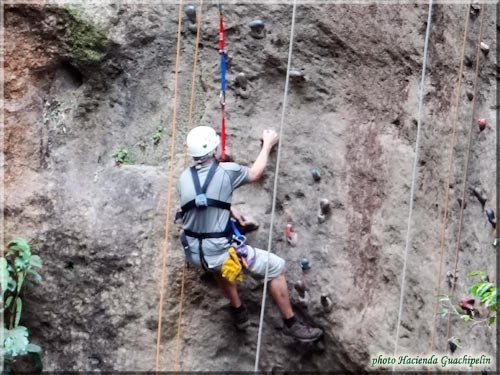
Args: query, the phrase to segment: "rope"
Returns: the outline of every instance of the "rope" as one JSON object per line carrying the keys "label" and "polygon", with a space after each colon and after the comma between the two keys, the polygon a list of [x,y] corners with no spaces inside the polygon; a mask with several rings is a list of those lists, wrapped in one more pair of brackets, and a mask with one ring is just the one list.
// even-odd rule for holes
{"label": "rope", "polygon": [[[272,205],[270,226],[267,251],[267,258],[264,282],[263,293],[260,316],[255,362],[254,371],[257,372],[259,364],[263,322],[267,291],[268,273],[270,252],[272,241],[277,192],[278,182],[279,167],[281,156],[281,141],[278,145],[277,159],[275,171]],[[292,19],[290,35],[289,50],[285,86],[279,134],[279,139],[282,139],[285,114],[286,109],[290,74],[293,45],[294,30],[295,26],[296,4],[296,0],[293,1]]]}
{"label": "rope", "polygon": [[177,38],[176,59],[174,92],[174,101],[172,122],[172,126],[170,164],[168,179],[167,190],[166,217],[164,240],[164,245],[162,255],[162,263],[160,289],[159,314],[157,332],[156,355],[156,362],[155,369],[157,373],[159,371],[160,363],[161,330],[162,326],[163,306],[164,293],[163,290],[167,279],[166,270],[166,263],[169,247],[169,226],[171,219],[172,197],[172,184],[174,169],[174,164],[176,141],[176,123],[177,107],[178,81],[180,57],[180,39],[182,19],[182,0],[180,0],[179,3],[178,23]]}
{"label": "rope", "polygon": [[[480,48],[480,44],[482,40],[484,15],[484,7],[481,10],[481,19],[479,37],[477,43],[475,76],[473,101],[472,108],[472,119],[470,128],[466,162],[463,180],[462,195],[462,202],[459,221],[459,229],[457,237],[457,244],[455,257],[454,274],[455,276],[458,269],[459,252],[461,239],[464,207],[466,186],[468,175],[468,171],[470,158],[470,154],[472,142],[473,129],[475,120],[475,116],[477,91],[479,72]],[[450,338],[450,332],[451,314],[448,314],[446,339]],[[450,294],[450,300],[452,299],[455,289],[455,282],[452,286]]]}
{"label": "rope", "polygon": [[[200,0],[196,39],[193,66],[190,97],[190,102],[188,116],[188,124],[187,131],[189,132],[192,128],[192,118],[194,103],[196,81],[196,72],[198,57],[200,36],[201,32],[202,14],[203,0]],[[183,307],[185,286],[186,270],[186,264],[183,263],[181,282],[181,286],[179,306],[179,311],[177,323],[176,348],[174,359],[175,359],[174,366],[174,372],[180,372],[180,342],[181,336]],[[184,167],[187,166],[188,159],[187,148],[184,154]]]}
{"label": "rope", "polygon": [[[419,150],[422,122],[423,100],[424,95],[425,77],[427,61],[427,55],[432,19],[431,20],[432,12],[432,0],[430,0],[429,5],[426,34],[425,37],[423,64],[420,88],[419,111],[418,118],[417,135],[415,149],[415,155],[410,196],[410,202],[407,232],[406,243],[404,253],[404,258],[402,274],[401,291],[399,309],[396,331],[394,357],[396,357],[398,348],[400,323],[401,323],[403,305],[405,284],[405,277],[406,273],[408,249],[411,241],[411,225],[414,201],[418,162]],[[394,364],[392,371],[394,372],[395,368]]]}
{"label": "rope", "polygon": [[[460,60],[460,65],[458,75],[458,84],[456,92],[456,97],[454,118],[452,130],[452,140],[450,148],[448,174],[445,189],[445,206],[443,216],[443,221],[441,230],[439,267],[436,290],[437,290],[436,295],[439,295],[441,291],[440,287],[442,274],[442,266],[444,250],[445,236],[445,232],[447,224],[449,200],[449,187],[451,180],[453,161],[454,148],[456,143],[456,132],[458,121],[458,112],[463,72],[465,49],[468,30],[468,24],[470,16],[470,7],[467,3],[466,10],[466,17],[463,38],[462,48]],[[436,299],[435,307],[433,315],[433,326],[431,338],[431,352],[433,351],[435,343],[437,309],[439,305],[439,301]]]}

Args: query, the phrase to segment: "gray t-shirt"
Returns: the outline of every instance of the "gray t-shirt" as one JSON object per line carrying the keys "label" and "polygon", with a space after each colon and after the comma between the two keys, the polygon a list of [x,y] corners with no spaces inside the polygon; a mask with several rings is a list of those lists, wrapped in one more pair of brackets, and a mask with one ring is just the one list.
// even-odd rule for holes
{"label": "gray t-shirt", "polygon": [[[206,195],[209,198],[231,203],[233,191],[240,186],[249,182],[249,168],[235,163],[220,163],[214,175],[207,188]],[[183,229],[187,229],[198,233],[204,233],[221,232],[225,230],[230,216],[230,211],[213,207],[208,207],[203,209],[192,209],[186,213],[183,222]],[[204,239],[202,244],[205,257],[210,267],[216,266],[217,260],[221,255],[225,254],[229,245],[227,238],[211,238],[209,239]],[[178,191],[180,195],[180,202],[181,206],[196,198],[196,193],[191,173],[188,167],[181,175],[178,185]],[[200,186],[203,186],[211,165],[211,163],[198,169],[198,175],[200,182]],[[198,250],[199,244],[198,239],[187,236],[190,248],[193,253],[198,254]]]}

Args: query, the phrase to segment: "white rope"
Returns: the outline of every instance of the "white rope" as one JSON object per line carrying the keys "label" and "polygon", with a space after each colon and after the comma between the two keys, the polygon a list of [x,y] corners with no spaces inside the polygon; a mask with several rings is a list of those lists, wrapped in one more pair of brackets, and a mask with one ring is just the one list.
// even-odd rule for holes
{"label": "white rope", "polygon": [[[402,274],[401,288],[399,310],[396,331],[394,357],[396,357],[398,348],[400,323],[401,323],[403,305],[405,284],[405,279],[407,264],[407,258],[408,250],[411,240],[411,225],[414,201],[416,178],[417,172],[422,119],[423,103],[425,79],[427,60],[427,56],[428,44],[431,26],[432,4],[433,0],[430,0],[428,14],[427,25],[424,48],[423,64],[420,88],[419,109],[417,131],[417,135],[415,149],[415,155],[410,196],[410,202],[407,232],[404,254],[404,258]],[[393,365],[392,371],[395,372],[395,365]]]}
{"label": "white rope", "polygon": [[283,129],[287,100],[289,81],[289,76],[291,68],[291,64],[293,45],[293,40],[295,24],[296,4],[296,0],[294,0],[293,4],[292,19],[290,35],[289,50],[285,86],[279,134],[279,140],[275,173],[273,193],[271,216],[267,252],[267,258],[265,274],[262,300],[259,326],[255,362],[254,371],[257,372],[259,364],[263,321],[266,301],[269,263],[271,244],[272,244],[272,240],[277,192],[279,167],[281,155],[281,150]]}

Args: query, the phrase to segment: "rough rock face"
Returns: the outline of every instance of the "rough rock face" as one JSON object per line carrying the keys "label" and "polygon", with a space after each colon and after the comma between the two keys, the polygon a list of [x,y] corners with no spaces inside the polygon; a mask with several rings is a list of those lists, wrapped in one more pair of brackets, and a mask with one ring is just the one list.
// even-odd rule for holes
{"label": "rough rock face", "polygon": [[[244,334],[233,331],[225,299],[209,276],[192,268],[185,270],[184,303],[179,305],[184,263],[175,225],[165,224],[169,169],[172,162],[176,178],[186,165],[184,142],[187,131],[195,36],[183,14],[176,133],[172,141],[178,7],[171,5],[125,5],[76,7],[21,5],[5,6],[5,237],[19,235],[27,238],[44,261],[44,283],[26,295],[25,325],[30,326],[32,339],[43,347],[44,370],[154,370],[162,258],[167,253],[161,344],[161,368],[167,370],[253,370],[263,281],[246,278],[240,294],[251,312],[251,328]],[[260,365],[261,370],[344,370],[355,373],[366,369],[377,353],[392,354],[394,349],[418,116],[418,96],[427,13],[425,5],[298,5],[292,66],[306,77],[291,83],[283,139],[272,250],[287,260],[287,276],[297,316],[326,330],[323,342],[311,345],[298,344],[281,334],[282,319],[269,299],[266,307]],[[437,300],[437,285],[446,294],[445,272],[454,268],[460,212],[456,199],[462,196],[469,129],[473,125],[457,283],[454,301],[468,292],[470,270],[485,270],[496,281],[494,237],[481,205],[468,189],[477,186],[487,196],[486,208],[496,208],[496,53],[495,5],[481,5],[485,12],[483,40],[490,48],[489,54],[482,53],[475,115],[465,91],[472,91],[480,17],[471,14],[466,50],[466,63],[458,110],[458,126],[451,181],[448,186],[448,168],[463,29],[468,8],[464,5],[434,5],[421,144],[398,353],[429,353]],[[256,5],[225,5],[226,43],[231,59],[228,69],[228,144],[234,160],[249,166],[258,152],[261,130],[279,125],[285,79],[292,6],[285,5]],[[203,6],[203,24],[192,123],[219,125],[218,12],[216,5]],[[232,203],[260,220],[262,227],[249,240],[263,249],[267,243],[276,157],[274,153],[262,183],[239,189]],[[462,339],[457,354],[482,352],[495,357],[495,329],[467,324],[454,315],[450,335]],[[440,239],[447,187],[449,206],[442,270],[439,281]],[[300,306],[293,282],[302,278],[308,287],[311,300],[308,309]],[[446,319],[437,319],[435,352],[446,351]],[[247,24],[259,17],[267,23],[264,38],[252,38]],[[300,240],[292,249],[283,239],[283,229],[288,222],[294,224]],[[323,224],[317,221],[320,198],[331,200],[331,214]],[[118,166],[112,155],[127,149],[131,163]],[[333,300],[333,311],[325,312],[319,301],[323,293]],[[298,259],[308,256],[313,269],[303,275]],[[249,80],[244,91],[233,80],[242,71]],[[320,169],[322,179],[315,183],[309,173],[312,166]],[[474,121],[483,116],[489,125],[480,133]],[[161,140],[151,138],[160,130]],[[165,229],[170,245],[165,247]]]}

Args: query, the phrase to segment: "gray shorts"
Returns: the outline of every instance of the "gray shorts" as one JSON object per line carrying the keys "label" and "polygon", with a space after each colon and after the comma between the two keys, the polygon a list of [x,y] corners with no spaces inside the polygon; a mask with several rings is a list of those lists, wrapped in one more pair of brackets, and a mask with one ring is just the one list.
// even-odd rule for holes
{"label": "gray shorts", "polygon": [[[255,260],[248,270],[251,274],[265,278],[266,265],[269,258],[268,280],[272,280],[278,276],[284,271],[285,265],[285,260],[273,253],[269,253],[269,257],[267,252],[268,251],[256,248],[252,248],[255,250]],[[219,271],[221,268],[228,255],[227,251],[217,255],[206,255],[205,259],[212,270]],[[201,268],[201,262],[200,264],[198,249],[194,247],[189,249],[185,248],[186,254],[186,258],[189,263]]]}
{"label": "gray shorts", "polygon": [[269,258],[267,250],[257,249],[259,248],[254,248],[256,252],[255,262],[249,267],[249,271],[253,274],[265,277],[266,265],[269,259],[268,276],[268,280],[272,280],[278,276],[283,272],[285,267],[285,263],[284,259],[280,257],[273,253],[269,253]]}

